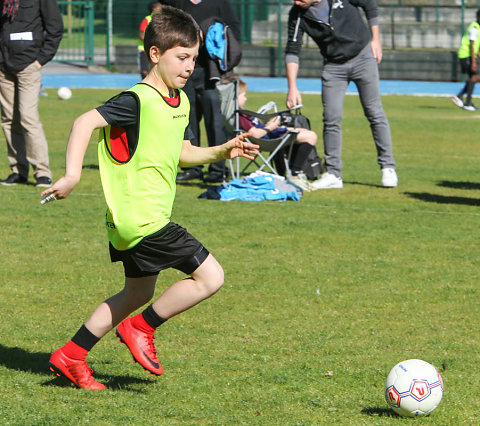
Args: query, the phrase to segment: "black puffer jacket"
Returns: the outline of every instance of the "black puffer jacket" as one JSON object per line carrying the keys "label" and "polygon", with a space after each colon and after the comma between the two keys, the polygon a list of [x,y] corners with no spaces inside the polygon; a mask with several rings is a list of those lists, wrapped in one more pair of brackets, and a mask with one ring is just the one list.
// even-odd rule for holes
{"label": "black puffer jacket", "polygon": [[54,57],[63,34],[63,23],[61,14],[56,0],[19,0],[18,12],[12,23],[7,17],[1,16],[0,21],[0,69],[4,71],[21,71],[36,60],[43,66]]}
{"label": "black puffer jacket", "polygon": [[313,11],[314,6],[304,9],[298,6],[293,6],[290,11],[288,25],[288,39],[285,52],[287,62],[297,62],[301,50],[303,34],[307,33],[316,43],[319,47],[322,55],[328,62],[343,63],[356,56],[367,44],[371,38],[369,29],[365,24],[358,8],[362,8],[365,12],[369,26],[378,25],[378,10],[375,0],[328,0],[330,10],[329,23],[323,22],[315,17]]}

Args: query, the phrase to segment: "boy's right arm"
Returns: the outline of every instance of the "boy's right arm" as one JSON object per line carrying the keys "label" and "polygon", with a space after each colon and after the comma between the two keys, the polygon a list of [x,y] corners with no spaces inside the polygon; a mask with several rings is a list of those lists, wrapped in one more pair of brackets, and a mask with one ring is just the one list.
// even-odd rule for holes
{"label": "boy's right arm", "polygon": [[67,146],[66,153],[66,164],[65,175],[61,178],[51,187],[42,192],[42,196],[53,194],[56,199],[66,198],[73,189],[80,179],[84,156],[92,134],[95,129],[109,125],[95,108],[85,113],[76,119],[72,127]]}

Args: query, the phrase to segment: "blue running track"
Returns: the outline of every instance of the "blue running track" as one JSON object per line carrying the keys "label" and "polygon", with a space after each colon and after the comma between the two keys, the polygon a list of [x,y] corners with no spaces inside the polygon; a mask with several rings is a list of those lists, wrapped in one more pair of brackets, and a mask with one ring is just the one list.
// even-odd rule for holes
{"label": "blue running track", "polygon": [[[47,88],[55,88],[66,86],[72,88],[102,88],[125,89],[131,87],[140,80],[138,74],[106,74],[82,73],[74,74],[44,74],[42,78],[43,86]],[[381,93],[385,95],[392,94],[402,95],[437,96],[451,96],[459,91],[463,83],[441,82],[403,81],[385,80],[381,80],[380,85]],[[287,93],[287,82],[285,78],[245,77],[243,78],[248,85],[251,91],[270,93],[272,92]],[[321,93],[321,79],[308,79],[302,78],[297,80],[299,89],[303,93]],[[346,93],[357,93],[355,85],[350,84]]]}

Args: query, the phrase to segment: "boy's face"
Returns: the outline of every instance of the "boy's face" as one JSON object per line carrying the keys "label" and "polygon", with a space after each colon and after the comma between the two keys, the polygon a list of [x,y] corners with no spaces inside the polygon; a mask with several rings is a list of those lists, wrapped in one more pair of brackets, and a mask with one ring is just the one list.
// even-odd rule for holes
{"label": "boy's face", "polygon": [[183,88],[194,69],[196,59],[198,55],[199,43],[192,47],[177,46],[167,50],[163,54],[159,54],[158,49],[152,46],[151,57],[155,65],[154,67],[156,76],[161,80],[157,82],[160,88],[169,89],[178,89]]}
{"label": "boy's face", "polygon": [[241,91],[243,92],[239,92],[238,97],[238,104],[240,109],[242,109],[244,106],[247,100],[247,95],[246,91]]}

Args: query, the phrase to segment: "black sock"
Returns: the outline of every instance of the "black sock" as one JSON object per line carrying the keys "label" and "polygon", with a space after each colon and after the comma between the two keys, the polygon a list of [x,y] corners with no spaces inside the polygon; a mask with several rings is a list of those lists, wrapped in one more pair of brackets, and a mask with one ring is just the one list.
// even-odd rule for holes
{"label": "black sock", "polygon": [[89,352],[93,347],[100,339],[100,338],[96,336],[87,329],[85,325],[82,325],[81,327],[74,336],[71,340],[76,344]]}
{"label": "black sock", "polygon": [[465,93],[467,93],[468,86],[468,82],[467,82],[462,89],[458,94],[457,97],[461,99],[462,99]]}
{"label": "black sock", "polygon": [[470,105],[471,104],[471,100],[475,85],[475,82],[471,81],[468,81],[466,85],[467,87],[467,94],[466,105]]}
{"label": "black sock", "polygon": [[149,305],[142,313],[142,315],[144,319],[151,327],[156,328],[162,324],[167,320],[159,316],[154,310],[152,305]]}
{"label": "black sock", "polygon": [[313,146],[308,143],[299,143],[297,147],[296,152],[291,165],[291,171],[294,176],[303,171],[303,166],[312,150],[314,150],[314,146]]}

